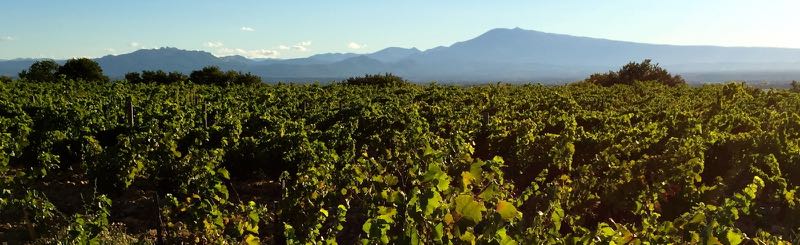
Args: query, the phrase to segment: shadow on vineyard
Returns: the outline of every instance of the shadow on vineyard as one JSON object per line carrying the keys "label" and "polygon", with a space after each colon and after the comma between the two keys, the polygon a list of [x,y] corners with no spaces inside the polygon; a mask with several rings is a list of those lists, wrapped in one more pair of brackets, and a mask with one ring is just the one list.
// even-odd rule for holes
{"label": "shadow on vineyard", "polygon": [[[800,171],[800,94],[789,90],[762,90],[735,83],[691,87],[647,61],[629,64],[620,71],[594,76],[585,82],[559,86],[493,84],[477,86],[417,85],[391,74],[369,75],[330,84],[260,84],[249,81],[248,75],[206,68],[207,85],[182,81],[188,76],[150,71],[129,76],[136,79],[155,79],[159,81],[89,83],[62,79],[58,82],[4,81],[0,89],[0,241],[50,243],[145,243],[388,244],[539,244],[586,243],[773,244],[800,241],[800,197],[796,196]],[[608,77],[631,80],[608,85]]]}

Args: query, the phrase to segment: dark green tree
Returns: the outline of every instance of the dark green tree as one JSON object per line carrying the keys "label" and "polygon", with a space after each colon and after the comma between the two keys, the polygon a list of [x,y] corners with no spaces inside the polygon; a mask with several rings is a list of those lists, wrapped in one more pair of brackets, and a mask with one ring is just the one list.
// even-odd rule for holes
{"label": "dark green tree", "polygon": [[680,75],[673,76],[664,69],[658,66],[658,64],[653,64],[649,58],[640,63],[631,62],[624,66],[618,72],[611,71],[601,74],[594,74],[585,80],[585,82],[605,86],[609,86],[617,84],[632,84],[637,81],[656,81],[669,86],[674,86],[687,83]]}
{"label": "dark green tree", "polygon": [[226,73],[222,71],[219,67],[215,66],[207,66],[200,70],[196,70],[191,73],[189,77],[189,80],[195,83],[202,84],[215,84],[220,85],[228,83],[228,77]]}
{"label": "dark green tree", "polygon": [[58,78],[57,74],[59,69],[59,64],[52,60],[42,60],[34,62],[29,68],[28,70],[24,70],[18,74],[19,77],[28,81],[39,82],[53,82]]}
{"label": "dark green tree", "polygon": [[77,59],[72,59],[68,60],[65,64],[58,69],[58,75],[62,75],[69,79],[73,80],[92,81],[108,81],[109,79],[103,73],[103,71],[99,64],[93,60],[86,58],[79,58]]}
{"label": "dark green tree", "polygon": [[250,85],[263,83],[260,77],[252,74],[250,73],[243,73],[239,72],[229,71],[228,74],[229,78],[232,78],[232,83],[235,84],[239,84]]}
{"label": "dark green tree", "polygon": [[170,84],[188,80],[189,77],[179,72],[170,72],[168,73],[161,70],[153,71],[149,71],[145,70],[140,73],[136,72],[128,73],[125,76],[126,80],[132,83],[147,83]]}
{"label": "dark green tree", "polygon": [[0,83],[9,83],[13,81],[13,79],[12,78],[8,76],[3,75],[1,76],[0,77]]}
{"label": "dark green tree", "polygon": [[389,86],[406,85],[410,83],[401,77],[388,73],[384,74],[374,74],[376,75],[367,74],[361,77],[352,77],[345,80],[345,84],[352,85],[368,85],[385,86]]}
{"label": "dark green tree", "polygon": [[192,72],[189,77],[189,80],[195,83],[202,84],[227,85],[230,84],[259,84],[262,82],[261,78],[250,73],[244,73],[231,70],[224,72],[219,67],[213,66],[209,66]]}
{"label": "dark green tree", "polygon": [[800,82],[798,82],[794,80],[791,83],[791,91],[796,92],[800,92]]}
{"label": "dark green tree", "polygon": [[138,84],[139,83],[143,83],[142,76],[141,78],[141,73],[137,72],[130,72],[125,74],[125,80],[129,82],[130,83]]}

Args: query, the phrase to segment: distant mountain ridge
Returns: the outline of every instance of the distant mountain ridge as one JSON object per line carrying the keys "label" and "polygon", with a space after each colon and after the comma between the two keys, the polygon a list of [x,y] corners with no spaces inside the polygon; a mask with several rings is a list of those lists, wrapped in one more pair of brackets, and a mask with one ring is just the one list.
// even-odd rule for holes
{"label": "distant mountain ridge", "polygon": [[[547,33],[516,28],[510,29],[497,28],[472,39],[423,51],[415,48],[390,47],[370,54],[340,53],[317,54],[306,58],[286,59],[251,59],[241,56],[217,57],[205,51],[192,51],[170,48],[139,50],[127,54],[106,56],[94,59],[101,65],[108,76],[119,78],[128,72],[146,70],[178,71],[186,73],[211,65],[253,73],[271,81],[300,81],[339,79],[371,73],[391,72],[409,79],[422,82],[432,81],[471,82],[512,81],[568,82],[584,78],[590,74],[615,69],[631,61],[651,59],[672,72],[681,74],[691,81],[711,82],[728,80],[737,76],[747,80],[768,80],[781,81],[800,78],[800,49],[702,46],[684,46],[641,43]],[[0,60],[0,75],[15,75],[20,71],[27,68],[35,59]]]}

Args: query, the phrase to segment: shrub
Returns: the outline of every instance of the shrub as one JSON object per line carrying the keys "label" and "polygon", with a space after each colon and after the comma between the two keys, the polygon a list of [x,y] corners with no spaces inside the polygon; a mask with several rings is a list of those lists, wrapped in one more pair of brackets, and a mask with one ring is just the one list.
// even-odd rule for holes
{"label": "shrub", "polygon": [[63,66],[59,67],[57,75],[62,75],[66,78],[71,80],[94,81],[108,81],[109,79],[103,73],[103,71],[99,64],[95,61],[87,58],[79,58],[77,59],[71,59],[66,62]]}
{"label": "shrub", "polygon": [[641,63],[631,62],[624,66],[618,72],[611,71],[601,74],[594,74],[585,80],[585,82],[604,86],[611,86],[617,84],[632,84],[637,81],[656,81],[665,85],[674,86],[687,83],[680,75],[672,75],[656,64],[652,64],[650,59],[646,59]]}
{"label": "shrub", "polygon": [[345,84],[352,85],[369,85],[386,86],[390,86],[405,85],[410,83],[399,76],[394,75],[390,73],[386,73],[382,75],[380,74],[370,75],[372,74],[367,74],[361,77],[352,77],[345,80]]}
{"label": "shrub", "polygon": [[140,73],[136,72],[127,73],[125,76],[126,80],[132,83],[147,83],[170,84],[188,80],[189,77],[179,72],[171,72],[167,73],[162,70],[153,71],[149,71],[145,70]]}
{"label": "shrub", "polygon": [[24,70],[17,75],[22,79],[29,81],[38,82],[49,82],[56,81],[58,72],[60,65],[52,60],[41,60],[35,62],[30,66],[28,70]]}
{"label": "shrub", "polygon": [[257,76],[250,73],[244,73],[231,70],[224,72],[219,67],[213,66],[209,66],[192,72],[189,78],[192,82],[200,84],[213,84],[217,85],[238,84],[259,84],[262,82],[260,77]]}

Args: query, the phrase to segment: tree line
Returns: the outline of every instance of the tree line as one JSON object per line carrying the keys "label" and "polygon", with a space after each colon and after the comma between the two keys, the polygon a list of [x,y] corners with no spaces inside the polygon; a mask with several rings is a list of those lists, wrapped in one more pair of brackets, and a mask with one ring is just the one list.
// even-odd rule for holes
{"label": "tree line", "polygon": [[[224,71],[215,66],[208,66],[198,70],[192,71],[188,76],[180,72],[166,72],[162,70],[147,70],[127,73],[124,77],[128,83],[145,83],[168,84],[183,82],[190,82],[200,84],[214,84],[218,85],[233,84],[258,84],[262,82],[261,78],[253,74],[230,70]],[[109,78],[103,74],[103,70],[96,61],[86,58],[69,59],[63,66],[52,60],[42,60],[34,62],[29,68],[19,73],[21,79],[34,82],[45,82],[56,81],[60,79],[108,82]],[[605,86],[610,86],[618,84],[632,84],[636,81],[655,81],[672,86],[686,84],[685,80],[680,75],[673,75],[647,59],[640,63],[632,62],[624,66],[618,71],[610,71],[606,73],[594,74],[581,82]],[[347,78],[343,83],[353,85],[363,85],[394,86],[410,84],[407,80],[389,73]],[[11,80],[11,77],[5,77],[0,80]],[[792,86],[797,88],[796,82]]]}
{"label": "tree line", "polygon": [[108,77],[104,75],[102,69],[98,63],[88,58],[69,59],[64,65],[60,65],[52,60],[42,60],[34,62],[27,70],[24,70],[18,74],[21,79],[37,82],[47,82],[56,81],[60,78],[73,80],[94,81],[109,81]]}
{"label": "tree line", "polygon": [[[261,77],[255,75],[232,70],[224,71],[216,66],[207,66],[201,69],[193,71],[188,75],[176,71],[168,72],[161,70],[144,70],[140,72],[128,72],[124,77],[128,83],[144,83],[169,84],[183,82],[189,82],[199,84],[219,85],[236,84],[258,84],[262,83]],[[103,70],[96,61],[86,58],[69,59],[63,66],[52,60],[42,60],[34,62],[28,69],[18,73],[19,78],[27,81],[38,82],[47,82],[58,81],[58,79],[109,82],[109,78],[103,74]],[[638,81],[653,81],[670,86],[685,85],[686,81],[679,75],[670,74],[667,70],[660,67],[658,63],[653,63],[649,58],[640,63],[631,62],[623,66],[620,70],[594,74],[579,82],[604,86],[611,86],[619,84],[632,84]],[[401,77],[388,73],[384,74],[368,74],[358,77],[351,77],[341,82],[352,85],[399,86],[411,83]],[[800,83],[792,80],[790,90],[800,92]],[[10,82],[13,78],[6,76],[0,76],[0,82]]]}
{"label": "tree line", "polygon": [[[171,72],[166,72],[162,70],[146,70],[139,72],[130,72],[125,75],[125,81],[132,83],[145,83],[168,84],[183,82],[190,82],[200,84],[220,85],[237,84],[257,84],[262,83],[261,77],[248,73],[244,73],[232,70],[224,71],[216,66],[208,66],[198,70],[192,71],[188,76],[180,72],[175,71]],[[109,82],[110,80],[103,72],[102,68],[96,61],[86,58],[78,58],[67,60],[62,66],[53,60],[42,60],[34,62],[28,69],[21,71],[18,75],[20,79],[33,82],[50,82],[62,80],[71,80],[101,82]],[[1,77],[0,81],[10,81],[11,77]]]}

